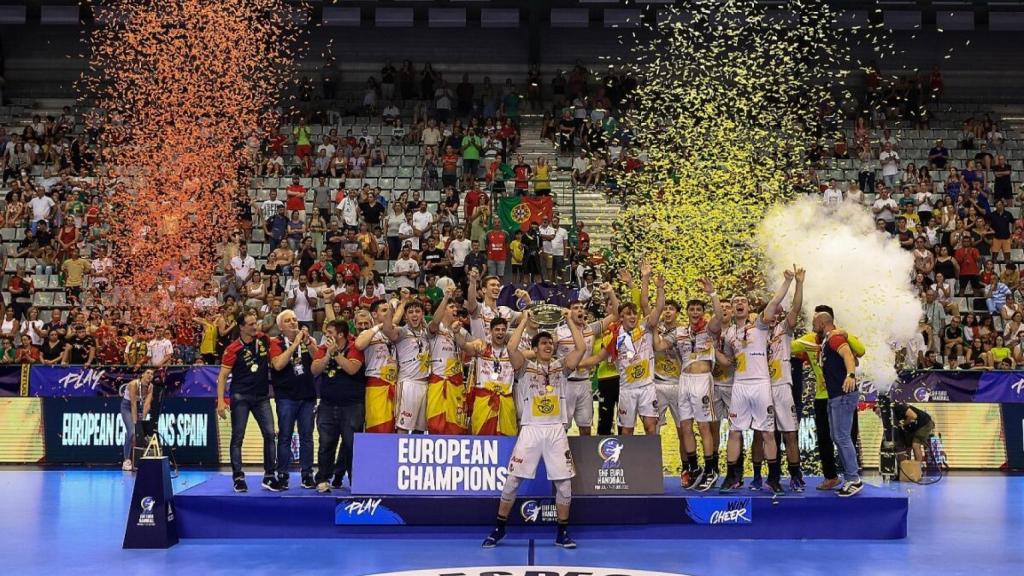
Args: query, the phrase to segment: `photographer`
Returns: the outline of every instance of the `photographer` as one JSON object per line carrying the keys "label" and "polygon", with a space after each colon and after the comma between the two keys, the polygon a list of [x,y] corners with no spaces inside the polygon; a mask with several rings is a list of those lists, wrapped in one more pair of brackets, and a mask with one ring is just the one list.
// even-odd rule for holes
{"label": "photographer", "polygon": [[925,445],[929,442],[929,438],[934,430],[934,421],[928,413],[918,408],[902,402],[893,402],[892,407],[894,425],[898,426],[904,433],[904,444],[912,447],[913,459],[918,462],[923,463],[925,459],[924,454]]}
{"label": "photographer", "polygon": [[146,369],[140,377],[127,383],[122,390],[121,415],[126,431],[123,450],[123,461],[122,470],[127,471],[133,470],[132,451],[135,445],[136,431],[136,425],[143,421],[143,434],[151,433],[150,427],[155,431],[155,422],[147,426],[152,417],[153,387],[154,370]]}

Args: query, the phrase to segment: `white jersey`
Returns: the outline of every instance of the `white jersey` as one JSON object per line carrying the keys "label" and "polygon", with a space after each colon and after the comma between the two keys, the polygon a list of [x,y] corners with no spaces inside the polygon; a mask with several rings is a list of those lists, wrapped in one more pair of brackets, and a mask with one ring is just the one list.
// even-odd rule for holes
{"label": "white jersey", "polygon": [[[431,375],[442,378],[451,378],[463,375],[463,371],[460,352],[455,341],[455,333],[447,326],[443,324],[439,326],[437,333],[431,339],[430,351]],[[459,331],[465,332],[460,326]]]}
{"label": "white jersey", "polygon": [[495,347],[489,343],[475,360],[475,379],[474,383],[477,388],[484,388],[509,394],[513,385],[515,372],[512,366],[507,346]]}
{"label": "white jersey", "polygon": [[771,339],[769,347],[769,367],[770,379],[773,386],[780,385],[792,385],[791,359],[792,353],[791,345],[793,336],[787,322],[783,320],[775,325],[771,332]]}
{"label": "white jersey", "polygon": [[430,334],[424,326],[417,332],[407,325],[399,328],[400,336],[396,348],[398,363],[398,381],[415,380],[427,381],[431,370],[431,351]]}
{"label": "white jersey", "polygon": [[474,313],[471,315],[471,333],[474,338],[478,339],[487,340],[490,335],[490,324],[493,319],[497,317],[504,318],[509,324],[509,331],[512,331],[520,316],[520,312],[513,310],[506,306],[489,307],[485,302],[479,302]]}
{"label": "white jersey", "polygon": [[[571,330],[568,325],[561,325],[555,330],[556,350],[556,357],[564,358],[575,349]],[[600,335],[603,329],[603,321],[596,321],[582,327],[582,333],[585,345],[585,351],[581,361],[592,356],[595,338]],[[589,368],[578,368],[567,377],[572,380],[590,380],[596,365]]]}
{"label": "white jersey", "polygon": [[630,332],[620,329],[615,342],[616,355],[614,363],[620,374],[620,390],[643,387],[653,383],[654,356],[653,335],[645,324],[640,324]]}
{"label": "white jersey", "polygon": [[714,367],[715,361],[715,338],[708,330],[706,324],[703,323],[695,328],[689,324],[677,327],[674,332],[675,346],[683,370],[697,362],[710,362]]}
{"label": "white jersey", "polygon": [[[730,387],[734,384],[735,365],[716,364],[712,373],[715,386],[726,387]],[[723,354],[727,357],[732,358],[733,354],[731,346],[722,338],[718,338],[718,342]]]}
{"label": "white jersey", "polygon": [[770,327],[763,323],[760,314],[752,323],[748,322],[741,327],[732,324],[724,335],[724,339],[733,351],[735,368],[734,383],[752,385],[770,382],[767,353]]}
{"label": "white jersey", "polygon": [[391,383],[397,382],[397,367],[393,345],[390,339],[380,331],[380,325],[370,328],[375,332],[368,347],[364,350],[365,370],[366,377],[372,377],[381,379]]}
{"label": "white jersey", "polygon": [[566,381],[564,365],[561,360],[553,360],[546,365],[532,360],[527,362],[517,374],[516,399],[521,411],[520,416],[522,425],[531,425],[564,424],[566,416],[565,406],[563,401]]}
{"label": "white jersey", "polygon": [[[681,365],[679,356],[675,346],[665,350],[656,352],[654,365],[655,379],[661,382],[670,382],[673,384],[677,384],[681,370]],[[676,327],[667,327],[663,324],[658,325],[659,334],[663,339],[674,340],[675,336]]]}

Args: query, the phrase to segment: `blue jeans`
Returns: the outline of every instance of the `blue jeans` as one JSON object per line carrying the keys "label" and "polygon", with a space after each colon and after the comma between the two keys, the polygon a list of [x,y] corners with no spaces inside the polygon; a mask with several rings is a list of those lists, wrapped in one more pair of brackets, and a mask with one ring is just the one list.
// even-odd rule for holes
{"label": "blue jeans", "polygon": [[233,478],[243,478],[241,451],[250,412],[255,419],[263,437],[264,477],[272,477],[275,469],[275,441],[273,417],[269,397],[244,394],[232,394],[230,407],[232,428],[229,452]]}
{"label": "blue jeans", "polygon": [[135,434],[135,425],[132,419],[131,408],[131,402],[127,398],[123,398],[121,403],[120,412],[126,431],[123,449],[123,460],[131,459],[131,452],[134,446]]}
{"label": "blue jeans", "polygon": [[856,449],[851,434],[852,426],[859,400],[859,392],[853,392],[834,398],[828,399],[828,411],[830,432],[833,443],[837,446],[841,470],[846,481],[855,482],[860,481]]}
{"label": "blue jeans", "polygon": [[292,461],[291,440],[297,423],[300,445],[300,464],[303,477],[312,476],[313,466],[313,431],[315,400],[293,400],[277,398],[276,403],[278,422],[277,453],[277,477],[287,476],[289,467]]}

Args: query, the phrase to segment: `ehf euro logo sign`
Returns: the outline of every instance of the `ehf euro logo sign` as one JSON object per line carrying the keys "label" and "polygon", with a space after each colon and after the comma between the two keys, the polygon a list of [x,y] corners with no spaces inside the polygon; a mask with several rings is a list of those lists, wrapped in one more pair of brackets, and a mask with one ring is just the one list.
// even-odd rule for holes
{"label": "ehf euro logo sign", "polygon": [[608,438],[601,441],[598,446],[598,452],[603,461],[602,469],[616,469],[621,468],[621,454],[624,447],[621,441],[616,438]]}

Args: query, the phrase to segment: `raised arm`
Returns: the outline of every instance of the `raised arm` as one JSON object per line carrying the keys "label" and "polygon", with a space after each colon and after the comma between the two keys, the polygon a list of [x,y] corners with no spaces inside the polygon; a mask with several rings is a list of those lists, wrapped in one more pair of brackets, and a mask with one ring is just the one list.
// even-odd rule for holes
{"label": "raised arm", "polygon": [[787,269],[784,273],[784,281],[777,290],[775,294],[762,313],[761,321],[765,324],[769,324],[775,316],[782,301],[788,291],[794,277],[794,271]]}
{"label": "raised arm", "polygon": [[645,321],[648,329],[652,332],[656,331],[660,317],[664,309],[665,303],[665,286],[666,280],[664,276],[660,274],[655,277],[655,283],[657,290],[657,294],[655,307],[647,317]]}
{"label": "raised arm", "polygon": [[586,351],[586,344],[580,328],[569,317],[569,309],[563,309],[563,318],[565,318],[569,327],[573,340],[574,347],[564,360],[565,367],[570,370],[576,370]]}
{"label": "raised arm", "polygon": [[428,330],[430,334],[436,334],[443,322],[447,322],[449,314],[448,313],[447,308],[450,298],[453,293],[453,288],[449,287],[444,290],[442,299],[438,305],[431,321],[428,325]]}
{"label": "raised arm", "polygon": [[646,260],[640,263],[641,279],[641,283],[639,304],[641,312],[641,315],[646,316],[650,314],[649,291],[650,278],[652,273],[652,269],[650,265]]}
{"label": "raised arm", "polygon": [[477,281],[479,277],[479,273],[475,268],[471,268],[468,272],[468,284],[466,296],[464,304],[468,312],[472,315],[476,313],[478,305],[477,300]]}
{"label": "raised arm", "polygon": [[802,306],[803,294],[803,287],[805,275],[805,269],[794,267],[795,289],[791,308],[787,314],[786,321],[791,332],[796,327]]}
{"label": "raised arm", "polygon": [[711,280],[707,278],[700,279],[701,287],[707,296],[712,308],[713,315],[711,320],[707,327],[708,332],[716,335],[721,334],[724,321],[724,315],[721,304],[714,286]]}
{"label": "raised arm", "polygon": [[384,321],[381,327],[381,332],[393,342],[397,343],[401,337],[401,332],[395,325],[395,321],[404,315],[405,308],[408,301],[405,297],[399,303],[393,314],[385,315]]}
{"label": "raised arm", "polygon": [[519,349],[525,330],[530,318],[530,311],[523,311],[520,317],[520,321],[513,334],[508,344],[509,356],[514,370],[518,371],[526,364],[526,358]]}
{"label": "raised arm", "polygon": [[618,320],[618,310],[620,303],[611,283],[605,282],[600,285],[599,290],[605,297],[605,310],[606,314],[601,321],[600,331],[595,334],[595,338],[601,335],[608,330],[610,325]]}

